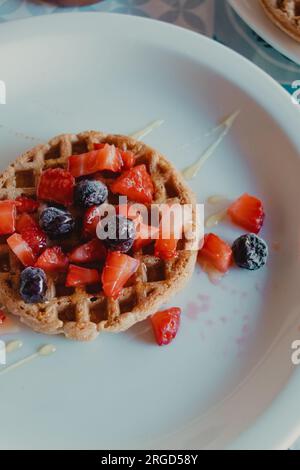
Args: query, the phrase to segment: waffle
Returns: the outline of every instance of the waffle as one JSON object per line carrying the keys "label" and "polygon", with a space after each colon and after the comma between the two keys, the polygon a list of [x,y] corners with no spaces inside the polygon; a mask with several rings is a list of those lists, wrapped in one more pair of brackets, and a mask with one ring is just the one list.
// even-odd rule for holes
{"label": "waffle", "polygon": [[[191,249],[192,240],[180,239],[177,259],[167,261],[155,257],[153,244],[134,253],[134,257],[140,260],[139,269],[125,286],[117,300],[105,297],[100,285],[74,288],[65,287],[65,275],[48,275],[48,288],[45,302],[37,304],[26,304],[19,295],[19,282],[22,266],[6,243],[6,237],[0,237],[0,300],[9,312],[20,317],[21,321],[37,332],[48,334],[63,334],[68,338],[85,341],[94,339],[102,331],[118,332],[123,331],[152,314],[174,294],[182,288],[192,274],[195,265],[197,252]],[[130,150],[134,152],[137,164],[145,163],[152,178],[155,189],[154,203],[178,202],[182,204],[195,204],[194,197],[179,173],[163,156],[143,143],[128,137],[117,135],[106,135],[99,132],[92,131],[75,135],[67,134],[56,137],[47,144],[38,146],[22,155],[0,175],[0,199],[14,199],[20,195],[35,196],[37,181],[42,171],[49,168],[66,167],[68,156],[92,150],[94,143],[106,142],[114,145],[123,150]],[[60,243],[66,251],[82,242],[76,236]],[[113,180],[104,177],[104,180],[108,186]]]}
{"label": "waffle", "polygon": [[273,23],[282,30],[294,39],[300,43],[300,0],[260,0],[261,3],[266,13]]}

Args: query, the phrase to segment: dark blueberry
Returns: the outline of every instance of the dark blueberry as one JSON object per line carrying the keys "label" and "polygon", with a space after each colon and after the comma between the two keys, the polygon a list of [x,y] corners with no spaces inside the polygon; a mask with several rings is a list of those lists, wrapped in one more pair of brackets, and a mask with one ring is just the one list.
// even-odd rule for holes
{"label": "dark blueberry", "polygon": [[233,251],[233,255],[235,262],[239,267],[250,270],[258,270],[266,264],[268,256],[268,247],[265,241],[260,238],[254,234],[246,234],[237,239],[234,243],[232,247]]}
{"label": "dark blueberry", "polygon": [[108,196],[108,190],[106,185],[100,181],[92,180],[83,180],[76,184],[75,191],[75,202],[77,206],[87,208],[95,205],[99,205],[103,204],[106,200]]}
{"label": "dark blueberry", "polygon": [[50,239],[59,239],[67,237],[73,230],[75,223],[73,218],[70,212],[65,209],[56,207],[47,207],[42,211],[40,215],[39,222],[41,227],[46,233]]}
{"label": "dark blueberry", "polygon": [[20,281],[20,294],[23,300],[27,303],[38,303],[43,301],[44,299],[47,288],[47,279],[45,273],[41,268],[28,267],[21,272]]}
{"label": "dark blueberry", "polygon": [[129,251],[133,245],[136,234],[135,225],[133,221],[123,216],[119,215],[115,216],[115,215],[105,219],[101,225],[101,229],[99,234],[105,245],[109,250],[115,251],[119,251],[125,253]]}

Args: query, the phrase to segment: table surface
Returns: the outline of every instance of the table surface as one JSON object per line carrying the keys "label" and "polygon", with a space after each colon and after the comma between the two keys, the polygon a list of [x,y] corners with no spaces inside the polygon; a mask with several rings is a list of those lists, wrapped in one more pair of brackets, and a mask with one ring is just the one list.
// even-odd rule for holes
{"label": "table surface", "polygon": [[[68,11],[87,11],[119,13],[148,17],[157,19],[175,24],[209,36],[235,50],[249,59],[269,74],[289,91],[292,91],[291,86],[292,82],[300,78],[300,67],[283,56],[269,45],[246,25],[230,8],[226,0],[104,0],[92,6],[84,7],[63,8],[52,5],[50,1],[30,0],[0,0],[0,23],[16,19]],[[300,440],[292,449],[300,450]]]}

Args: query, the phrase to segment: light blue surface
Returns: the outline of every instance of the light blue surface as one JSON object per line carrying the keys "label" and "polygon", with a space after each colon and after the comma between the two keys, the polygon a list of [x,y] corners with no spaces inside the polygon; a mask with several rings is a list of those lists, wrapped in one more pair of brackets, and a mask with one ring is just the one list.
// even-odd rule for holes
{"label": "light blue surface", "polygon": [[[291,83],[300,78],[300,67],[289,60],[276,51],[255,33],[234,13],[225,0],[104,0],[94,5],[86,7],[62,8],[57,7],[48,2],[36,0],[0,0],[0,23],[16,19],[47,14],[75,11],[100,11],[121,13],[149,17],[176,24],[204,34],[213,38],[242,54],[263,69],[284,86],[288,91],[292,91]],[[300,442],[297,448],[300,449]]]}

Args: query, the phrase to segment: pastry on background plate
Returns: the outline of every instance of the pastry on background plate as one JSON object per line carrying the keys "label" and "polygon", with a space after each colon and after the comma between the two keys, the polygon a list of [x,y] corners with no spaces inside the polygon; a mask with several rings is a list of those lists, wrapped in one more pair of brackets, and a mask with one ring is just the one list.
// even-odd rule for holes
{"label": "pastry on background plate", "polygon": [[274,24],[294,39],[300,42],[300,4],[299,0],[260,0],[265,12]]}
{"label": "pastry on background plate", "polygon": [[[182,288],[193,273],[198,250],[190,249],[195,240],[183,237],[179,242],[171,237],[170,240],[153,239],[153,232],[161,229],[146,224],[129,214],[130,204],[141,203],[149,208],[153,204],[174,203],[195,205],[194,195],[187,186],[180,173],[159,153],[143,143],[126,136],[112,135],[91,131],[75,135],[67,134],[56,137],[47,144],[38,146],[22,155],[0,175],[0,300],[6,309],[35,331],[48,334],[63,334],[67,337],[78,340],[92,340],[102,331],[121,332],[157,311],[161,305]],[[96,232],[100,218],[99,208],[108,203],[118,210],[114,217],[117,227],[116,237],[101,241]],[[119,205],[119,195],[128,197],[129,203],[123,207]],[[196,225],[194,209],[191,223]]]}

